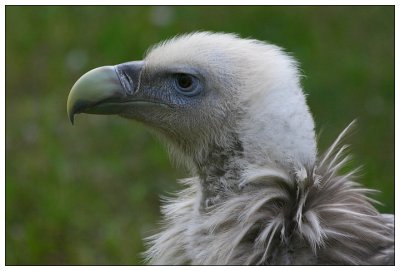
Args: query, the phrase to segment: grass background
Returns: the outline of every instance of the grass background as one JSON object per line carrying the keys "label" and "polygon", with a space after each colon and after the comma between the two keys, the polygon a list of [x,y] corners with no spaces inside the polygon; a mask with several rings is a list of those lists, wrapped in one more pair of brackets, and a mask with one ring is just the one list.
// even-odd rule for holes
{"label": "grass background", "polygon": [[384,212],[394,211],[394,7],[367,6],[363,7],[183,7],[154,7],[28,6],[6,6],[6,265],[114,265],[141,264],[140,253],[143,249],[142,239],[155,229],[159,215],[159,195],[178,189],[175,179],[187,176],[184,171],[172,167],[162,146],[145,131],[139,124],[113,116],[78,116],[75,126],[71,126],[66,115],[66,99],[71,86],[86,71],[98,66],[114,64],[141,58],[148,46],[179,33],[201,30],[235,32],[243,36],[269,41],[285,48],[300,61],[304,77],[302,81],[319,133],[319,147],[323,151],[350,121],[358,118],[357,130],[350,138],[356,165],[364,164],[361,182],[366,186],[383,190],[376,198],[384,204],[377,209]]}

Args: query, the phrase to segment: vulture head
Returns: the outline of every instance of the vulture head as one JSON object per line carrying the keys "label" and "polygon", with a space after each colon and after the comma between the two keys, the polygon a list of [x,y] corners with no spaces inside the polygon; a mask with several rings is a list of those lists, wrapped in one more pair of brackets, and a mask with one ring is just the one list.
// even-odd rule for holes
{"label": "vulture head", "polygon": [[[207,193],[215,194],[215,189],[223,185],[233,189],[238,185],[237,178],[229,178],[229,175],[238,174],[241,169],[252,164],[286,165],[296,163],[312,164],[316,158],[316,146],[313,120],[309,112],[299,81],[298,69],[295,60],[276,46],[249,39],[242,39],[230,34],[214,34],[206,32],[180,36],[153,47],[142,61],[135,61],[112,66],[101,67],[90,71],[80,78],[73,87],[68,98],[68,113],[72,122],[76,113],[115,114],[142,122],[163,138],[176,161],[182,162],[205,180],[213,191]],[[221,177],[226,175],[223,184],[217,183]]]}
{"label": "vulture head", "polygon": [[[166,143],[173,159],[186,165],[195,177],[183,181],[190,186],[164,208],[164,230],[150,239],[151,246],[146,255],[152,263],[183,264],[243,264],[312,264],[319,263],[360,264],[364,258],[372,258],[371,245],[383,241],[383,249],[392,244],[386,238],[390,229],[385,227],[386,220],[380,217],[364,195],[366,190],[354,188],[348,177],[339,179],[337,171],[347,160],[341,159],[343,148],[332,147],[323,158],[318,158],[313,120],[300,85],[300,76],[296,61],[279,47],[252,39],[243,39],[231,34],[199,32],[176,37],[152,47],[143,60],[96,68],[83,75],[71,89],[67,104],[68,116],[73,123],[76,113],[114,114],[143,123]],[[341,218],[355,227],[346,233],[346,224],[338,224]],[[368,235],[370,239],[365,246],[361,238]],[[366,216],[375,217],[373,222],[366,221]],[[358,221],[351,224],[349,216]],[[345,253],[357,253],[350,256]]]}

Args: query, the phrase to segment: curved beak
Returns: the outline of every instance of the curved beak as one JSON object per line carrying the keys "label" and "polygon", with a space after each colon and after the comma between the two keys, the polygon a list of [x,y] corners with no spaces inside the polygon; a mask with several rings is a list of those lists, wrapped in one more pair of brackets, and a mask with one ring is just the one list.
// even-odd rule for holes
{"label": "curved beak", "polygon": [[134,99],[134,94],[137,90],[139,83],[139,78],[143,65],[143,61],[134,61],[112,66],[105,66],[94,69],[81,76],[73,86],[69,94],[67,102],[67,109],[68,117],[73,125],[74,119],[75,114],[83,113],[96,114],[120,114],[128,103]]}

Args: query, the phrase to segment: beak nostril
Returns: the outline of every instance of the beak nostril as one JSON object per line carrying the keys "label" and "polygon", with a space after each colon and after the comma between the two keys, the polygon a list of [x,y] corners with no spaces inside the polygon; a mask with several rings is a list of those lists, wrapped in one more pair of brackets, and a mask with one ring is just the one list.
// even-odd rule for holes
{"label": "beak nostril", "polygon": [[132,87],[133,82],[132,80],[124,70],[121,70],[117,67],[119,66],[114,66],[116,72],[118,77],[119,81],[123,87],[124,91],[125,91],[125,95],[132,95],[133,93],[133,85]]}
{"label": "beak nostril", "polygon": [[133,86],[133,82],[131,78],[129,77],[125,71],[123,71],[123,73],[125,76],[128,82],[126,90],[128,94],[132,95],[134,91],[132,87]]}
{"label": "beak nostril", "polygon": [[139,83],[140,74],[143,67],[143,61],[131,61],[133,62],[128,62],[124,63],[114,66],[115,72],[116,72],[121,84],[123,87],[126,94],[127,95],[133,95],[136,90],[137,90]]}

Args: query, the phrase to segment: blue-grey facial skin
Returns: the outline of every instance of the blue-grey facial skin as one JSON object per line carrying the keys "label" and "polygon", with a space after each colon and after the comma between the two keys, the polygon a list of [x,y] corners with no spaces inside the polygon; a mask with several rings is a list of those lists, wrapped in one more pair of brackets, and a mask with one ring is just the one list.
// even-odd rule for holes
{"label": "blue-grey facial skin", "polygon": [[[201,110],[198,109],[206,102],[209,92],[207,88],[205,77],[200,71],[187,67],[174,68],[153,70],[149,71],[145,67],[141,73],[139,87],[135,92],[132,98],[136,101],[130,106],[125,108],[119,115],[123,117],[133,119],[143,123],[157,130],[162,131],[164,135],[175,138],[182,137],[185,130],[189,131],[193,131],[193,120],[200,118]],[[192,86],[188,94],[181,90],[177,82],[177,77],[182,74],[189,75],[192,79]]]}
{"label": "blue-grey facial skin", "polygon": [[[173,108],[183,108],[189,106],[193,106],[201,101],[205,94],[205,80],[203,75],[193,69],[184,69],[176,69],[160,70],[149,72],[145,70],[143,72],[140,79],[140,85],[137,94],[145,100],[151,100],[162,103]],[[192,84],[190,91],[186,92],[179,88],[177,81],[178,77],[183,74],[192,78]]]}
{"label": "blue-grey facial skin", "polygon": [[[133,95],[133,99],[142,103],[135,107],[126,108],[120,115],[127,118],[132,118],[141,121],[147,122],[155,117],[166,120],[162,114],[168,114],[178,111],[182,111],[187,114],[196,112],[200,105],[206,102],[206,97],[210,94],[209,87],[206,80],[206,75],[193,67],[178,66],[172,68],[149,70],[144,67],[141,73],[139,86]],[[178,87],[177,80],[178,76],[183,74],[192,77],[192,87],[186,92]],[[156,110],[152,107],[160,107]],[[149,110],[147,113],[147,107]]]}

